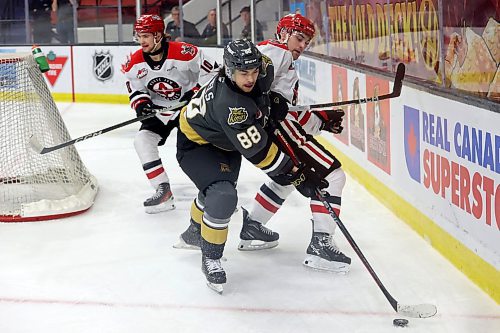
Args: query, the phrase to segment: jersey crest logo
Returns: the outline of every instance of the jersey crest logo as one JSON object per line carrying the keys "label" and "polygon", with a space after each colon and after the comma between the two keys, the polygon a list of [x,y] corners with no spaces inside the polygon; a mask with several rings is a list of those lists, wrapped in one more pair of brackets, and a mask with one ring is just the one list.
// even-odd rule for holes
{"label": "jersey crest logo", "polygon": [[179,99],[181,95],[181,91],[182,89],[177,82],[163,77],[156,77],[147,83],[147,88],[151,91],[155,92],[158,95],[170,101]]}
{"label": "jersey crest logo", "polygon": [[185,44],[183,44],[181,48],[181,54],[185,55],[186,54],[191,54],[189,55],[194,56],[196,52],[193,46]]}
{"label": "jersey crest logo", "polygon": [[233,108],[229,107],[230,112],[228,118],[228,124],[231,125],[237,124],[245,122],[248,118],[248,113],[244,107],[237,107]]}
{"label": "jersey crest logo", "polygon": [[93,56],[93,72],[96,79],[100,81],[104,81],[108,80],[112,78],[113,74],[112,56],[109,51],[105,52],[96,53]]}
{"label": "jersey crest logo", "polygon": [[144,77],[148,74],[148,70],[146,68],[142,68],[138,70],[137,75],[136,74],[137,79],[140,79]]}

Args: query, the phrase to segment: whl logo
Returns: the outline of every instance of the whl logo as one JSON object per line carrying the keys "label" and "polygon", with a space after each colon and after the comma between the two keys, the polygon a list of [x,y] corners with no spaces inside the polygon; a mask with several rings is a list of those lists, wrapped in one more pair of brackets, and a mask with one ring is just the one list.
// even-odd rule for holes
{"label": "whl logo", "polygon": [[411,178],[419,183],[421,182],[420,161],[420,135],[419,110],[410,107],[405,105],[404,108],[404,141],[405,157],[407,169]]}
{"label": "whl logo", "polygon": [[45,72],[45,76],[53,88],[64,66],[67,61],[68,57],[59,57],[52,51],[51,51],[47,54],[47,58],[49,66],[49,71]]}

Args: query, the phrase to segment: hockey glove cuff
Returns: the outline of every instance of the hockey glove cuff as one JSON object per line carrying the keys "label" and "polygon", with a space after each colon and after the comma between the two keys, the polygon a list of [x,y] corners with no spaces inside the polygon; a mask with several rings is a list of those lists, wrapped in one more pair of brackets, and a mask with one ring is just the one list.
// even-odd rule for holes
{"label": "hockey glove cuff", "polygon": [[328,187],[329,184],[327,180],[321,178],[313,171],[309,168],[302,164],[298,166],[298,169],[294,172],[289,173],[285,176],[290,183],[294,185],[301,194],[306,197],[312,198],[317,196],[316,191]]}
{"label": "hockey glove cuff", "polygon": [[200,88],[201,86],[198,84],[190,90],[185,93],[179,100],[179,102],[185,102],[183,101],[189,102],[191,99],[196,93]]}
{"label": "hockey glove cuff", "polygon": [[153,114],[157,112],[156,111],[155,109],[158,108],[158,107],[154,105],[151,101],[147,100],[137,105],[135,110],[136,112],[137,117],[141,117],[147,115]]}

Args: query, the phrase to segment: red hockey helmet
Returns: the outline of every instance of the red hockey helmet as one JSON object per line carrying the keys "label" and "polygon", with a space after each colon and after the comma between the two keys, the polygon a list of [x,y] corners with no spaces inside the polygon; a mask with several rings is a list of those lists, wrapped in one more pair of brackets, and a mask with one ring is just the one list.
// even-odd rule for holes
{"label": "red hockey helmet", "polygon": [[277,35],[279,36],[282,30],[284,29],[289,32],[296,31],[303,33],[313,39],[315,33],[315,29],[314,25],[311,20],[297,13],[298,14],[289,14],[281,18],[277,26]]}
{"label": "red hockey helmet", "polygon": [[135,21],[134,29],[136,33],[154,33],[158,32],[163,34],[165,30],[165,25],[163,20],[160,16],[156,15],[142,15]]}

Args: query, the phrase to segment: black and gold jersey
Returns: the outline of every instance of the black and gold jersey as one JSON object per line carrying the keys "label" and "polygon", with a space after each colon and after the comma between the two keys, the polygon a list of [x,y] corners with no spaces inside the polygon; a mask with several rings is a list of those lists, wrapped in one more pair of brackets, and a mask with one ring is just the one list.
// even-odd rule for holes
{"label": "black and gold jersey", "polygon": [[271,69],[257,81],[255,89],[250,93],[244,93],[232,83],[229,79],[219,75],[212,79],[208,84],[201,88],[186,107],[181,111],[180,120],[180,129],[188,139],[199,144],[210,144],[227,151],[239,151],[245,158],[271,176],[287,172],[293,167],[289,157],[281,151],[274,141],[274,137],[269,135],[263,127],[263,119],[267,112],[262,96],[266,94],[270,86],[273,74]]}

